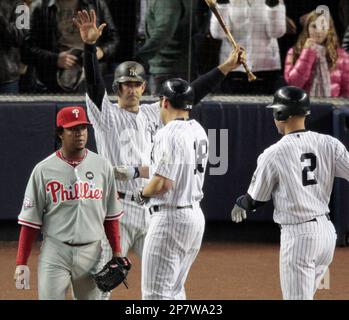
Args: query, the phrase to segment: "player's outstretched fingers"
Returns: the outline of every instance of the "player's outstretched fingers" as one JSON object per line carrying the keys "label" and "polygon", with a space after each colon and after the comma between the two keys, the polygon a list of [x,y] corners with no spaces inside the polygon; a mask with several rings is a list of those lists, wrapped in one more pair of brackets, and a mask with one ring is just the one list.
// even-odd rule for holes
{"label": "player's outstretched fingers", "polygon": [[90,12],[91,21],[95,26],[96,24],[96,19],[97,21],[96,17],[96,14],[94,9],[91,9]]}
{"label": "player's outstretched fingers", "polygon": [[104,23],[102,24],[98,27],[98,31],[100,35],[102,34],[103,30],[107,25],[108,24]]}
{"label": "player's outstretched fingers", "polygon": [[82,25],[80,19],[79,18],[75,18],[75,17],[71,20],[73,20],[73,24],[79,29],[80,29]]}
{"label": "player's outstretched fingers", "polygon": [[87,22],[85,16],[84,16],[82,11],[78,11],[78,17],[82,24],[86,23]]}
{"label": "player's outstretched fingers", "polygon": [[83,10],[82,13],[84,16],[87,22],[91,22],[91,19],[87,11],[85,10]]}

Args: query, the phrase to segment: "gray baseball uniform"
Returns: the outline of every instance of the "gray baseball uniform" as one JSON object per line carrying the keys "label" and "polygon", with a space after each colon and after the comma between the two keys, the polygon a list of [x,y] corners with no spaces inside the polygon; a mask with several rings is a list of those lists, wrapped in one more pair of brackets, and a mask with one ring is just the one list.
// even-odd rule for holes
{"label": "gray baseball uniform", "polygon": [[184,285],[190,268],[200,249],[204,230],[205,220],[199,204],[203,196],[202,188],[203,184],[208,155],[208,139],[206,133],[199,123],[194,120],[186,121],[174,120],[169,123],[156,134],[152,156],[153,162],[153,172],[173,181],[174,188],[164,195],[151,198],[149,205],[152,213],[148,232],[145,240],[142,264],[142,298],[157,300],[186,299]]}
{"label": "gray baseball uniform", "polygon": [[101,252],[101,240],[105,238],[104,221],[118,219],[123,215],[121,204],[117,199],[117,192],[112,168],[108,161],[93,152],[86,150],[85,158],[75,168],[66,162],[55,153],[36,165],[29,180],[26,190],[22,209],[19,218],[19,223],[34,228],[41,229],[44,237],[39,259],[38,272],[38,279],[39,299],[64,299],[71,282],[73,287],[75,297],[79,299],[94,299],[100,295],[92,276],[97,270]]}
{"label": "gray baseball uniform", "polygon": [[281,140],[264,151],[258,159],[258,164],[247,193],[256,201],[267,201],[273,198],[274,206],[274,221],[281,226],[280,267],[281,286],[284,299],[312,299],[317,288],[333,258],[336,242],[336,233],[333,225],[329,219],[329,203],[334,177],[339,177],[349,180],[349,154],[343,144],[333,137],[309,131],[298,131],[285,135]]}

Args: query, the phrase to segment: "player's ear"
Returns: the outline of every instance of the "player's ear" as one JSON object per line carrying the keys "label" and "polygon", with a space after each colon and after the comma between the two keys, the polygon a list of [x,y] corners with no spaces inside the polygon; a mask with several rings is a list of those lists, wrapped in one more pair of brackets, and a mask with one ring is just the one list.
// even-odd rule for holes
{"label": "player's ear", "polygon": [[122,93],[123,87],[122,89],[122,84],[120,83],[118,83],[117,92],[116,91],[117,96],[119,96],[120,97]]}
{"label": "player's ear", "polygon": [[168,99],[164,98],[163,99],[163,107],[166,109],[168,109],[169,103]]}

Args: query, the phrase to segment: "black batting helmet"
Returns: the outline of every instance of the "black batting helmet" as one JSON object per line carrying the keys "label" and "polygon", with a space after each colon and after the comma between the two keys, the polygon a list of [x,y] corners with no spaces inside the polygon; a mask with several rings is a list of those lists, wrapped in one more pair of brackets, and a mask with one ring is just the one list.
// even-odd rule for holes
{"label": "black batting helmet", "polygon": [[190,84],[186,81],[182,79],[178,78],[173,78],[164,82],[161,87],[159,95],[160,97],[164,97],[169,100],[173,108],[187,110],[191,110],[194,102],[194,91]]}
{"label": "black batting helmet", "polygon": [[117,93],[119,89],[119,84],[127,82],[145,82],[145,71],[142,65],[137,62],[133,61],[127,61],[118,65],[115,71],[114,75],[114,79],[112,87],[113,91]]}
{"label": "black batting helmet", "polygon": [[297,115],[303,115],[305,116],[310,114],[310,102],[308,94],[302,89],[294,86],[286,86],[277,90],[274,95],[274,99],[272,104],[267,106],[267,108],[273,108],[273,113],[274,119],[279,121],[283,121],[287,120],[290,116]]}

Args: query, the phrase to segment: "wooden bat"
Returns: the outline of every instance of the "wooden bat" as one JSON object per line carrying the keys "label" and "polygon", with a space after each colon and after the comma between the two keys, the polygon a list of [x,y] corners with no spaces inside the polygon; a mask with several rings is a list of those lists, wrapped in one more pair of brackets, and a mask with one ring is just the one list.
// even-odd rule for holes
{"label": "wooden bat", "polygon": [[[218,11],[217,9],[215,0],[205,0],[208,6],[217,19],[219,23],[224,31],[229,41],[233,47],[233,48],[237,48],[237,44],[234,38],[229,30],[226,25],[221,15]],[[256,77],[251,71],[247,65],[246,62],[242,62],[244,68],[248,76],[248,81],[252,81],[256,80]]]}

